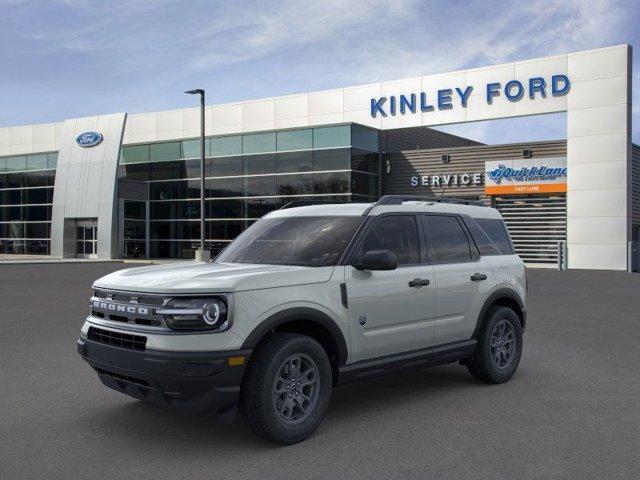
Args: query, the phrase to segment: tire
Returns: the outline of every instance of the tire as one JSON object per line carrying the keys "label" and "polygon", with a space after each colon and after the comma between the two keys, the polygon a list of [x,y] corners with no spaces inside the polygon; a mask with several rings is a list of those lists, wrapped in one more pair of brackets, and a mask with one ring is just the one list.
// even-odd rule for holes
{"label": "tire", "polygon": [[241,386],[240,408],[246,423],[259,436],[281,444],[293,444],[304,440],[313,434],[323,419],[330,401],[332,385],[332,373],[330,361],[323,347],[314,339],[305,335],[290,333],[275,333],[259,344],[252,357]]}
{"label": "tire", "polygon": [[[495,306],[490,308],[485,317],[477,338],[477,348],[467,367],[473,377],[484,382],[497,384],[506,382],[513,376],[518,367],[521,357],[523,344],[522,333],[522,327],[518,316],[510,307]],[[506,340],[510,338],[510,342]]]}

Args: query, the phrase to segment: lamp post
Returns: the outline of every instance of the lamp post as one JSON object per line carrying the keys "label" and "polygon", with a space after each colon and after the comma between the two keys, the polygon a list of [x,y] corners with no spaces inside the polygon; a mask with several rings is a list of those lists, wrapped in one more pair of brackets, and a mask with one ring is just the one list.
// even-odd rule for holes
{"label": "lamp post", "polygon": [[185,93],[193,95],[197,94],[200,95],[201,105],[201,144],[200,148],[201,164],[201,169],[200,188],[201,192],[200,197],[200,207],[201,211],[200,218],[201,238],[200,245],[200,249],[196,251],[195,261],[209,261],[210,257],[209,252],[206,252],[205,247],[205,164],[205,89],[196,89],[185,91]]}

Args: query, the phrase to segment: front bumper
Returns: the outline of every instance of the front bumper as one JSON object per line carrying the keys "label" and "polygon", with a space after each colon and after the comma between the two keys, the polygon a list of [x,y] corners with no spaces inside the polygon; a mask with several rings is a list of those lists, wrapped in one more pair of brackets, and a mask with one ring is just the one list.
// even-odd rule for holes
{"label": "front bumper", "polygon": [[[81,338],[77,342],[78,353],[94,368],[103,384],[113,389],[139,399],[160,405],[213,413],[232,416],[239,398],[241,381],[251,350],[243,350],[204,352],[182,352],[146,350],[139,351],[116,347]],[[244,357],[243,365],[237,365],[238,359],[234,358],[236,365],[230,365],[229,357]]]}

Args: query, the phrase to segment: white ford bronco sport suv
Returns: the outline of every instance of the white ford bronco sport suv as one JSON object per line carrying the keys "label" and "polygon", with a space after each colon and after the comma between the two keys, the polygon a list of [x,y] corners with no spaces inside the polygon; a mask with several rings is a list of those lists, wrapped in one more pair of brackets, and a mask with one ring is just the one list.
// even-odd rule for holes
{"label": "white ford bronco sport suv", "polygon": [[384,196],[376,204],[352,203],[286,207],[269,213],[245,231],[212,262],[159,265],[117,271],[96,281],[88,318],[82,328],[77,349],[106,386],[145,401],[217,413],[224,420],[233,420],[238,405],[249,426],[263,437],[285,444],[303,441],[317,429],[328,407],[333,385],[395,370],[460,362],[477,379],[492,383],[506,382],[514,373],[520,361],[526,316],[525,305],[526,276],[523,262],[516,256],[502,218],[494,208],[454,199]]}

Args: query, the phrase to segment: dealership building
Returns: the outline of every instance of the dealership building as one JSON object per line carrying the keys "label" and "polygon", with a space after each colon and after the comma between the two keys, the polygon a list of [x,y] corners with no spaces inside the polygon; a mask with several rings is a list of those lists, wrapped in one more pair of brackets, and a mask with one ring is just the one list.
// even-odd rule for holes
{"label": "dealership building", "polygon": [[[502,211],[518,254],[530,265],[604,269],[636,270],[640,220],[640,148],[631,142],[632,49],[626,45],[373,84],[205,107],[205,239],[213,255],[264,214],[294,201],[373,201],[383,194],[457,197],[482,201]],[[58,123],[0,128],[0,254],[102,258],[193,258],[200,240],[200,108],[139,114],[120,113],[72,119]],[[429,128],[434,126],[559,112],[566,112],[567,137],[553,141],[488,146]]]}

